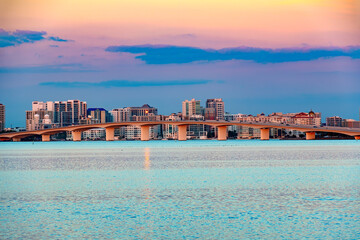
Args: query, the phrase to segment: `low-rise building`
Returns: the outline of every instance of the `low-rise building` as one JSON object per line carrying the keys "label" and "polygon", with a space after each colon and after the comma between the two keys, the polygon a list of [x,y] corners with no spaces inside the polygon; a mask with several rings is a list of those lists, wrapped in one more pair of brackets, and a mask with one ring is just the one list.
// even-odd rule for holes
{"label": "low-rise building", "polygon": [[343,125],[343,119],[341,117],[337,116],[332,116],[334,117],[327,117],[326,120],[326,126],[342,127]]}
{"label": "low-rise building", "polygon": [[95,128],[97,129],[93,129],[87,130],[82,132],[82,138],[85,140],[101,140],[105,139],[106,135],[106,132],[104,128]]}
{"label": "low-rise building", "polygon": [[343,121],[343,125],[344,127],[353,128],[360,128],[360,121],[357,121],[353,119],[344,119]]}

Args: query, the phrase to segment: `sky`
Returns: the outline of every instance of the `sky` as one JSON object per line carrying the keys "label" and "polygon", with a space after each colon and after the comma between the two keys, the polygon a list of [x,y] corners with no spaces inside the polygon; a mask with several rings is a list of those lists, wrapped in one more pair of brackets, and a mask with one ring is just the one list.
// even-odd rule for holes
{"label": "sky", "polygon": [[250,1],[232,0],[133,0],[129,1],[117,0],[100,1],[96,0],[1,0],[0,5],[0,102],[6,106],[6,127],[25,126],[25,110],[31,110],[31,101],[56,101],[78,99],[88,102],[88,107],[102,107],[108,110],[130,106],[140,106],[146,103],[158,108],[160,114],[169,114],[181,111],[181,102],[186,99],[199,99],[204,107],[207,98],[223,98],[226,111],[232,113],[255,114],[261,113],[314,111],[321,112],[323,117],[338,116],[359,120],[360,98],[360,0],[254,0]]}

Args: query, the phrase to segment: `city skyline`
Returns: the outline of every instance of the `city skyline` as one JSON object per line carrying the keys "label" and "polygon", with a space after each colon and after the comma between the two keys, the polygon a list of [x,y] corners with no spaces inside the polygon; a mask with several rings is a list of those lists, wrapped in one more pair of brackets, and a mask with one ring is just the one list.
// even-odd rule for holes
{"label": "city skyline", "polygon": [[[28,113],[33,112],[40,110],[45,110],[41,114],[43,119],[45,114],[49,114],[47,110],[51,111],[50,118],[55,119],[60,118],[60,116],[54,117],[54,104],[61,104],[65,105],[70,102],[77,101],[82,104],[85,103],[85,109],[90,110],[97,109],[101,109],[105,111],[109,114],[114,115],[114,112],[125,109],[138,108],[142,107],[130,106],[124,106],[120,107],[118,106],[112,109],[105,106],[99,106],[97,105],[88,107],[87,101],[84,101],[77,99],[73,100],[60,100],[38,101],[32,101],[32,107],[25,110],[25,114],[22,119],[17,122],[24,122],[24,125],[15,125],[7,120],[8,111],[6,108],[6,114],[4,114],[5,123],[4,128],[19,127],[23,127],[27,126],[27,119]],[[273,111],[266,113],[262,112],[252,113],[234,112],[230,112],[224,109],[224,101],[220,98],[216,99],[196,100],[193,97],[192,99],[181,101],[178,108],[178,111],[173,111],[166,114],[160,111],[154,115],[169,116],[173,114],[183,114],[185,120],[186,118],[186,113],[184,116],[184,103],[189,102],[197,102],[197,108],[196,113],[192,113],[188,116],[196,116],[196,114],[201,115],[206,118],[209,113],[207,113],[208,101],[218,100],[222,101],[222,108],[223,114],[238,115],[255,116],[263,114],[263,115],[268,116],[278,113],[284,114],[297,113],[302,113],[314,110],[315,109],[304,109],[301,111],[291,111],[287,112],[279,111]],[[338,117],[346,119],[346,117],[341,115],[336,114],[331,116],[325,115],[320,111],[318,111],[320,114],[320,118],[323,123],[326,123],[327,118]],[[360,109],[359,109],[357,118],[348,118],[347,119],[351,120],[360,121]],[[146,106],[152,108],[147,102],[143,104],[139,104],[139,106]],[[215,117],[213,118],[208,118],[211,120],[215,120],[219,118]],[[47,104],[51,104],[48,110]],[[85,114],[84,117],[92,114]],[[6,105],[1,105],[5,109]],[[154,109],[159,109],[156,105]],[[57,120],[58,124],[61,120]],[[219,120],[223,119],[222,116]],[[36,113],[32,113],[33,116]]]}
{"label": "city skyline", "polygon": [[129,2],[109,1],[102,3],[95,1],[52,1],[40,1],[30,4],[26,0],[0,2],[1,15],[0,36],[0,102],[7,106],[7,126],[24,126],[24,113],[29,107],[29,103],[36,100],[45,101],[56,99],[85,99],[90,106],[114,109],[123,106],[139,106],[145,103],[157,106],[164,115],[180,110],[179,103],[185,99],[195,99],[223,98],[228,112],[252,114],[278,112],[300,112],[312,109],[322,112],[324,116],[340,116],[357,120],[360,100],[360,47],[359,2],[350,0],[312,1],[255,0],[250,3],[243,1],[209,1],[205,4],[200,1],[147,1],[141,0]]}

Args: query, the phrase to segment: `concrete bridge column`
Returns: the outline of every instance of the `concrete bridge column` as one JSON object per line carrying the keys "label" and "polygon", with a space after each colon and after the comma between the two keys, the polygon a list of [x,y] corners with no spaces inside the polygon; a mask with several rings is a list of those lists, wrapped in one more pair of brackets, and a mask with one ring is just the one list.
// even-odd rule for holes
{"label": "concrete bridge column", "polygon": [[20,142],[21,140],[21,138],[19,137],[15,137],[11,139],[14,141],[12,142]]}
{"label": "concrete bridge column", "polygon": [[269,128],[262,128],[264,129],[260,129],[261,140],[269,140]]}
{"label": "concrete bridge column", "polygon": [[306,132],[306,140],[314,140],[315,138],[315,132]]}
{"label": "concrete bridge column", "polygon": [[227,126],[219,126],[217,127],[218,133],[218,140],[227,140]]}
{"label": "concrete bridge column", "polygon": [[114,141],[114,128],[110,127],[106,128],[105,127],[106,135],[106,141]]}
{"label": "concrete bridge column", "polygon": [[355,136],[355,140],[360,140],[360,136]]}
{"label": "concrete bridge column", "polygon": [[187,139],[187,125],[179,125],[178,128],[178,140],[181,141],[186,141]]}
{"label": "concrete bridge column", "polygon": [[50,134],[43,134],[42,136],[42,140],[43,142],[47,142],[50,141]]}
{"label": "concrete bridge column", "polygon": [[83,132],[79,131],[72,131],[72,135],[73,141],[81,141],[81,133]]}
{"label": "concrete bridge column", "polygon": [[145,126],[141,126],[141,141],[149,141],[150,137],[149,136],[149,132],[150,126],[143,125]]}

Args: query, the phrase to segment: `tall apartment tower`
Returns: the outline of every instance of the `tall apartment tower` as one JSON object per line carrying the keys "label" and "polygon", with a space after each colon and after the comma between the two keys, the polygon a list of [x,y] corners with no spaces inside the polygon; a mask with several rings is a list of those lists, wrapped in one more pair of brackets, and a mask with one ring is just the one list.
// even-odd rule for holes
{"label": "tall apartment tower", "polygon": [[[218,120],[224,120],[225,111],[224,108],[224,103],[222,99],[223,98],[218,98],[220,99],[207,99],[206,104],[206,108],[208,109],[213,108],[211,109],[215,109],[215,119]],[[206,109],[205,110],[206,112]]]}
{"label": "tall apartment tower", "polygon": [[[32,103],[32,111],[26,111],[26,115],[27,129],[30,130],[41,129],[44,127],[49,125],[49,121],[53,126],[63,126],[76,125],[80,123],[81,118],[85,118],[87,115],[87,103],[79,100],[69,100],[67,101],[56,101],[54,102],[50,101],[46,102],[34,101]],[[43,126],[45,122],[47,125]]]}
{"label": "tall apartment tower", "polygon": [[0,103],[0,132],[3,131],[4,131],[5,125],[5,105],[4,105]]}
{"label": "tall apartment tower", "polygon": [[186,100],[182,102],[182,115],[184,119],[190,119],[190,117],[196,115],[200,115],[202,114],[202,110],[200,104],[200,100],[197,100],[194,99],[190,100]]}

